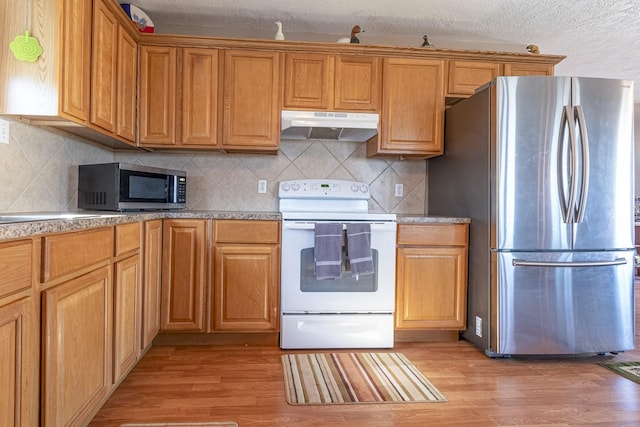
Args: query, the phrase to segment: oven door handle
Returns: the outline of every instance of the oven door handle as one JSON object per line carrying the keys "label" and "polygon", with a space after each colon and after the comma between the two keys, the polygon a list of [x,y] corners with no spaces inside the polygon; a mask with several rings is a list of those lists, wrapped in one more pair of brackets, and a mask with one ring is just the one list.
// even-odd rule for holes
{"label": "oven door handle", "polygon": [[[283,221],[283,229],[290,230],[314,230],[316,222],[300,221]],[[396,230],[396,223],[392,221],[387,222],[373,222],[369,223],[372,231],[377,230]],[[346,226],[343,222],[343,229],[346,229]],[[335,222],[341,222],[339,221],[332,221]]]}

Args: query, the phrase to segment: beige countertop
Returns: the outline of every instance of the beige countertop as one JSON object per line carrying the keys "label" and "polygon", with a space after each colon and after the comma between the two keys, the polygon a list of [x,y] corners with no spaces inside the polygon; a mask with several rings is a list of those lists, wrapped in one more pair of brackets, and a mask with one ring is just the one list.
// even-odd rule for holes
{"label": "beige countertop", "polygon": [[[80,211],[73,212],[70,218],[60,218],[36,220],[25,222],[18,222],[0,223],[0,241],[45,234],[69,231],[74,231],[89,228],[146,220],[172,218],[228,219],[245,220],[282,220],[279,212],[203,211],[172,211],[150,212],[108,212]],[[397,224],[428,223],[470,223],[470,218],[447,217],[441,216],[397,215]],[[38,213],[17,213],[3,214],[12,216],[29,215],[44,216],[48,214],[56,217],[64,213],[40,212]],[[75,214],[82,214],[76,217]]]}

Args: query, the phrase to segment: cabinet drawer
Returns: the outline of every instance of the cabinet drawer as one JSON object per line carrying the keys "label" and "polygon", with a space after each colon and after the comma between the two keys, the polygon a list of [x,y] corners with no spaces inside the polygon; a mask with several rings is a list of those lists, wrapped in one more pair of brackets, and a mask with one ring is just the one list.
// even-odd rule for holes
{"label": "cabinet drawer", "polygon": [[30,240],[20,240],[22,241],[11,242],[0,245],[0,270],[2,273],[0,276],[0,298],[28,288],[32,285],[33,242]]}
{"label": "cabinet drawer", "polygon": [[117,225],[115,229],[115,255],[119,256],[127,252],[140,248],[141,240],[141,232],[140,223],[134,223]]}
{"label": "cabinet drawer", "polygon": [[468,224],[413,224],[409,225],[399,224],[398,228],[397,245],[418,245],[441,246],[466,246],[468,241]]}
{"label": "cabinet drawer", "polygon": [[233,220],[218,220],[214,222],[214,240],[218,243],[248,243],[257,244],[261,243],[270,244],[277,244],[279,240],[280,223],[276,221],[255,221]]}
{"label": "cabinet drawer", "polygon": [[43,252],[42,281],[44,282],[109,258],[113,256],[114,248],[114,236],[113,227],[70,233],[43,237]]}

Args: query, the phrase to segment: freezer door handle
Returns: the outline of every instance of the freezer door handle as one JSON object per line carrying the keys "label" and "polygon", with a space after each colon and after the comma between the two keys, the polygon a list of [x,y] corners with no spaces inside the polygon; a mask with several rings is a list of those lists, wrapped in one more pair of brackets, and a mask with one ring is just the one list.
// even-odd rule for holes
{"label": "freezer door handle", "polygon": [[624,265],[629,262],[624,258],[617,258],[613,260],[602,260],[579,262],[544,261],[529,261],[522,259],[513,259],[512,262],[513,266],[528,267],[591,267]]}
{"label": "freezer door handle", "polygon": [[575,213],[574,222],[577,223],[583,222],[589,186],[590,165],[589,154],[589,144],[584,113],[581,105],[575,106],[576,120],[578,125],[581,143],[581,161],[580,165],[581,169],[581,187],[578,202],[577,212]]}
{"label": "freezer door handle", "polygon": [[[564,106],[562,116],[562,125],[560,128],[559,142],[557,152],[557,181],[563,217],[563,221],[566,225],[572,221],[571,213],[574,211],[576,196],[576,183],[577,153],[575,129],[575,120],[573,112],[570,106]],[[568,138],[569,144],[568,153],[565,147],[565,129],[568,129]],[[567,201],[566,186],[568,185],[568,199]],[[568,162],[569,170],[566,170],[566,162]]]}

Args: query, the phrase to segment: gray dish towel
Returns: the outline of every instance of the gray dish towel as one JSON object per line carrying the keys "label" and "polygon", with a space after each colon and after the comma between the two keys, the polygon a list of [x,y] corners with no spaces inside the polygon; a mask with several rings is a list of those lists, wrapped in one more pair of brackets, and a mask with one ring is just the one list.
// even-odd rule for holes
{"label": "gray dish towel", "polygon": [[365,275],[374,273],[374,268],[371,247],[371,231],[370,224],[366,223],[346,223],[347,239],[347,251],[353,276]]}
{"label": "gray dish towel", "polygon": [[338,279],[341,277],[342,263],[342,244],[343,226],[339,223],[315,223],[315,246],[314,250],[315,274],[317,280],[332,279]]}

